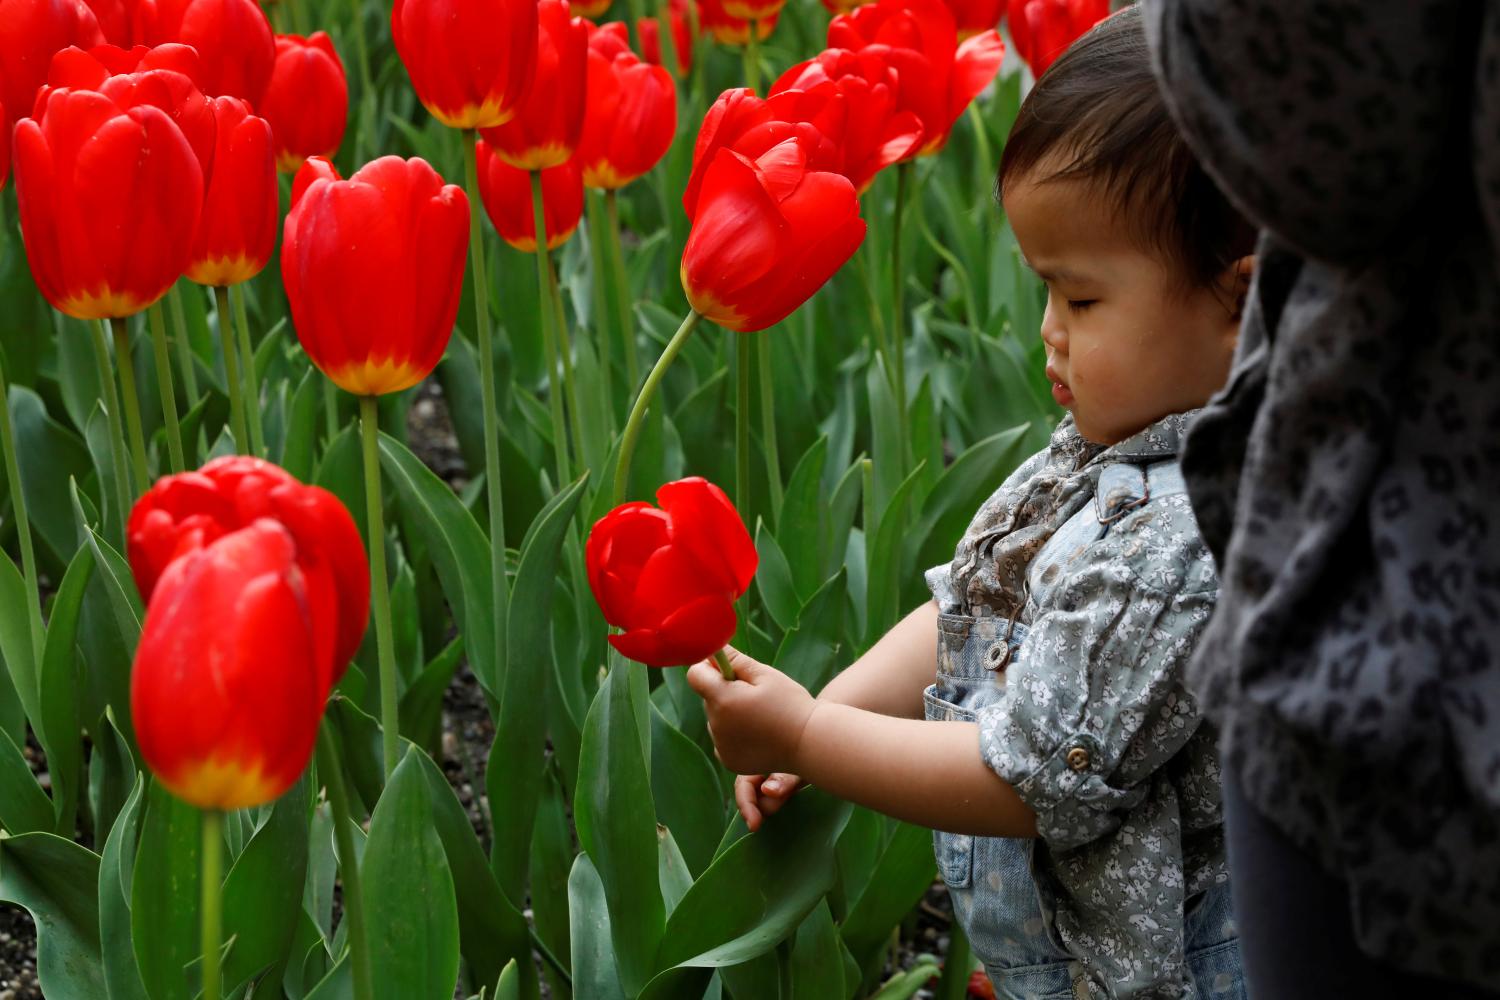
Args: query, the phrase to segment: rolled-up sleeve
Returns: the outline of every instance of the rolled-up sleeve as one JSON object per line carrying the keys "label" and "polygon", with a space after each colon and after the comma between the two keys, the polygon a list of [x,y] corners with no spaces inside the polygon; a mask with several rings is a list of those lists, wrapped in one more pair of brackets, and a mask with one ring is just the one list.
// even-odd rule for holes
{"label": "rolled-up sleeve", "polygon": [[1037,813],[1039,834],[1053,851],[1066,851],[1109,835],[1153,792],[1153,776],[1182,749],[1202,723],[1195,701],[1184,685],[1185,667],[1212,611],[1217,591],[1210,558],[1195,534],[1190,547],[1154,546],[1138,532],[1126,530],[1090,545],[1068,570],[1047,608],[1039,609],[1015,660],[1006,671],[1005,695],[978,715],[983,760]]}
{"label": "rolled-up sleeve", "polygon": [[1273,231],[1308,257],[1335,262],[1357,261],[1409,233],[1415,216],[1431,212],[1456,140],[1464,139],[1473,62],[1451,58],[1463,36],[1476,32],[1480,6],[1469,0],[1381,0],[1339,3],[1288,3],[1283,0],[1142,0],[1143,14],[1164,96],[1199,159],[1253,221]]}

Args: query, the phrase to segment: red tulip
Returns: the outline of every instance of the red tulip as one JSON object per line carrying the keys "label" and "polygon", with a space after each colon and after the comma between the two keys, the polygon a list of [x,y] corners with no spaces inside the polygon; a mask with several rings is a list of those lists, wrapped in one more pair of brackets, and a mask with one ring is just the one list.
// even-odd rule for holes
{"label": "red tulip", "polygon": [[782,93],[799,89],[815,95],[823,88],[833,87],[846,99],[847,119],[839,146],[844,154],[841,172],[853,182],[859,194],[868,189],[878,171],[911,155],[920,146],[924,132],[921,121],[914,112],[897,109],[899,82],[896,72],[876,55],[827,48],[814,59],[790,68],[769,90],[773,99]]}
{"label": "red tulip", "polygon": [[392,37],[420,101],[440,122],[451,127],[469,129],[494,127],[510,120],[528,93],[536,57],[538,19],[537,0],[395,0],[392,12]]}
{"label": "red tulip", "polygon": [[[536,252],[536,233],[530,172],[510,165],[481,140],[477,147],[478,180],[481,198],[492,224],[507,243],[521,252]],[[544,219],[548,250],[555,250],[567,241],[577,229],[582,215],[584,195],[581,173],[576,160],[569,160],[560,165],[541,171]]]}
{"label": "red tulip", "polygon": [[148,605],[168,568],[181,557],[202,550],[227,535],[267,519],[278,522],[296,541],[295,561],[304,581],[304,596],[317,615],[317,674],[324,696],[343,675],[360,644],[368,618],[371,579],[363,544],[350,513],[334,495],[317,486],[303,485],[277,465],[250,456],[227,456],[210,461],[199,470],[161,478],[133,507],[127,525],[127,554],[137,586]]}
{"label": "red tulip", "polygon": [[45,81],[53,55],[68,46],[90,47],[104,43],[95,15],[81,0],[0,0],[0,102],[11,116],[3,119],[3,126],[8,133],[17,119],[30,115],[38,91]]}
{"label": "red tulip", "polygon": [[586,2],[571,3],[572,13],[586,18],[595,19],[606,13],[612,4],[613,0],[586,0]]}
{"label": "red tulip", "polygon": [[300,777],[312,753],[326,695],[317,675],[317,610],[296,561],[297,543],[285,527],[272,520],[258,520],[176,560],[166,569],[147,610],[131,676],[131,710],[142,756],[164,786],[184,801],[201,808],[226,810],[257,805],[278,798]]}
{"label": "red tulip", "polygon": [[[679,76],[685,77],[691,72],[693,39],[688,17],[688,0],[670,0],[668,16],[676,52],[677,72]],[[636,24],[643,59],[653,65],[664,65],[661,47],[659,19],[655,17],[641,18]]]}
{"label": "red tulip", "polygon": [[619,189],[650,170],[668,150],[675,135],[677,121],[676,86],[666,69],[645,63],[629,50],[624,23],[614,22],[591,32],[589,41],[587,96],[583,130],[576,156],[586,186],[601,189]]}
{"label": "red tulip", "polygon": [[[962,41],[988,30],[997,28],[1005,12],[1007,0],[945,0],[955,20],[959,40]],[[1109,0],[1104,0],[1106,6]]]}
{"label": "red tulip", "polygon": [[514,167],[527,171],[556,167],[568,161],[578,144],[583,123],[590,25],[582,17],[570,17],[568,0],[540,0],[537,6],[539,24],[536,63],[529,97],[519,106],[514,117],[502,125],[482,131],[483,138],[493,152]]}
{"label": "red tulip", "polygon": [[[745,46],[749,40],[751,21],[731,14],[726,8],[724,0],[696,0],[698,5],[700,30],[709,34],[721,45]],[[755,21],[757,41],[764,41],[772,33],[779,18],[779,11]]]}
{"label": "red tulip", "polygon": [[1109,0],[1010,0],[1009,18],[1010,32],[1018,53],[1030,66],[1035,76],[1041,76],[1056,58],[1092,26],[1110,14]]}
{"label": "red tulip", "polygon": [[984,970],[976,970],[971,973],[966,990],[967,996],[976,1000],[995,1000],[996,996],[993,984]]}
{"label": "red tulip", "polygon": [[274,248],[279,204],[271,128],[264,119],[254,116],[246,103],[234,97],[222,96],[213,100],[216,120],[216,150],[202,215],[186,272],[190,280],[204,285],[227,286],[247,280],[264,269]]}
{"label": "red tulip", "polygon": [[134,0],[84,0],[95,16],[104,40],[108,44],[129,48],[134,42],[133,17]]}
{"label": "red tulip", "polygon": [[297,335],[312,361],[338,386],[357,395],[376,395],[404,390],[427,376],[439,361],[450,338],[459,303],[469,232],[469,204],[462,190],[445,182],[424,160],[387,156],[368,163],[347,180],[339,180],[327,160],[310,157],[295,177],[292,206],[285,223],[281,259],[282,275]]}
{"label": "red tulip", "polygon": [[915,112],[922,121],[925,132],[922,145],[915,155],[928,155],[942,149],[956,119],[993,78],[1003,58],[1004,48],[997,32],[989,30],[958,44],[954,18],[942,0],[878,0],[832,20],[828,33],[828,46],[865,53],[885,60],[896,71],[899,81],[897,108]]}
{"label": "red tulip", "polygon": [[836,16],[848,13],[867,0],[821,0],[822,4],[830,14]]}
{"label": "red tulip", "polygon": [[204,69],[197,82],[208,96],[236,96],[253,103],[259,99],[270,79],[275,60],[275,46],[269,22],[255,0],[137,0],[134,18],[135,38],[150,46],[166,42],[180,42],[196,48]]}
{"label": "red tulip", "polygon": [[808,147],[815,143],[798,133],[753,159],[730,148],[719,148],[705,171],[680,269],[683,285],[692,308],[717,324],[739,332],[759,331],[780,321],[812,295],[855,252],[865,232],[854,187],[843,175],[810,168]]}
{"label": "red tulip", "polygon": [[182,132],[158,106],[121,104],[106,93],[62,89],[49,92],[40,119],[22,119],[15,131],[15,173],[22,231],[32,272],[42,293],[58,310],[80,319],[123,317],[142,310],[162,296],[186,268],[202,209],[204,182],[201,164]]}
{"label": "red tulip", "polygon": [[590,586],[607,622],[625,631],[607,638],[622,655],[651,666],[687,665],[704,659],[725,646],[737,627],[734,603],[747,590],[758,564],[758,555],[742,520],[722,490],[702,478],[694,477],[663,485],[656,494],[660,509],[640,501],[617,507],[594,524],[586,544],[586,565]]}
{"label": "red tulip", "polygon": [[721,3],[725,14],[730,17],[759,22],[779,16],[787,0],[715,0]]}
{"label": "red tulip", "polygon": [[2,189],[9,175],[11,160],[11,136],[10,129],[2,127],[5,120],[5,111],[3,103],[0,103],[0,189]]}
{"label": "red tulip", "polygon": [[348,89],[344,67],[328,35],[320,30],[305,38],[298,35],[276,35],[276,59],[270,81],[255,108],[271,125],[279,170],[294,173],[308,156],[330,157],[337,151],[345,131],[348,108]]}

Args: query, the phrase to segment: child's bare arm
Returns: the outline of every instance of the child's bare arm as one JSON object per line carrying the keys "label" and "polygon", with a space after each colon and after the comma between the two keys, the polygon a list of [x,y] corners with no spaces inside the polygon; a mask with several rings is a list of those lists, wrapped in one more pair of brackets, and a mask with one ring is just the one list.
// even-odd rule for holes
{"label": "child's bare arm", "polygon": [[689,670],[688,681],[705,700],[710,730],[720,759],[733,770],[743,773],[793,772],[839,796],[902,819],[953,832],[995,836],[1036,836],[1035,816],[1012,789],[986,766],[980,756],[976,724],[892,718],[849,706],[813,699],[805,689],[781,672],[736,653],[730,658],[739,680],[726,682],[714,667],[700,663]]}
{"label": "child's bare arm", "polygon": [[[935,680],[938,609],[934,601],[927,601],[908,614],[859,659],[835,677],[818,696],[819,701],[841,704],[900,718],[923,718],[923,690]],[[763,815],[774,814],[801,785],[800,776],[791,773],[744,774],[735,781],[735,801],[751,830],[758,829]]]}

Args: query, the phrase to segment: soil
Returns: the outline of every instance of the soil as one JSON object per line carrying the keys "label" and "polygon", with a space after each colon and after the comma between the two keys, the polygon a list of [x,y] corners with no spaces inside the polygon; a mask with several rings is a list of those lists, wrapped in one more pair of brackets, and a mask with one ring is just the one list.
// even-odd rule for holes
{"label": "soil", "polygon": [[[472,672],[463,664],[445,694],[441,765],[487,852],[491,822],[483,789],[483,768],[495,731],[481,688]],[[410,449],[455,489],[461,488],[468,477],[438,382],[431,378],[424,383],[408,412],[407,427]],[[37,981],[35,925],[29,914],[19,907],[0,905],[0,1000],[44,1000]],[[942,957],[947,951],[952,920],[951,905],[944,885],[938,880],[902,927],[898,946],[888,960],[884,978],[912,967],[923,953]],[[24,750],[33,771],[46,787],[46,756],[32,740]],[[931,1000],[932,992],[928,988],[917,992],[917,1000]],[[543,998],[549,997],[543,981]]]}

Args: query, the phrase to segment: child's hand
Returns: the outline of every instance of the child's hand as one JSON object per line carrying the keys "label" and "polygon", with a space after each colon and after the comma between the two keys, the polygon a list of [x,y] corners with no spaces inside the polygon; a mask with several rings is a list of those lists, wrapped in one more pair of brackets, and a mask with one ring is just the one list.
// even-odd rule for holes
{"label": "child's hand", "polygon": [[704,699],[709,729],[716,747],[716,755],[727,768],[741,774],[764,774],[780,770],[796,770],[794,762],[803,731],[816,703],[805,687],[775,669],[726,647],[726,652],[738,680],[726,681],[716,665],[706,661],[693,665],[686,674],[689,685]]}
{"label": "child's hand", "polygon": [[735,780],[734,792],[736,804],[749,829],[753,832],[759,829],[763,816],[773,815],[802,785],[802,779],[794,774],[777,772],[771,774],[741,775]]}

